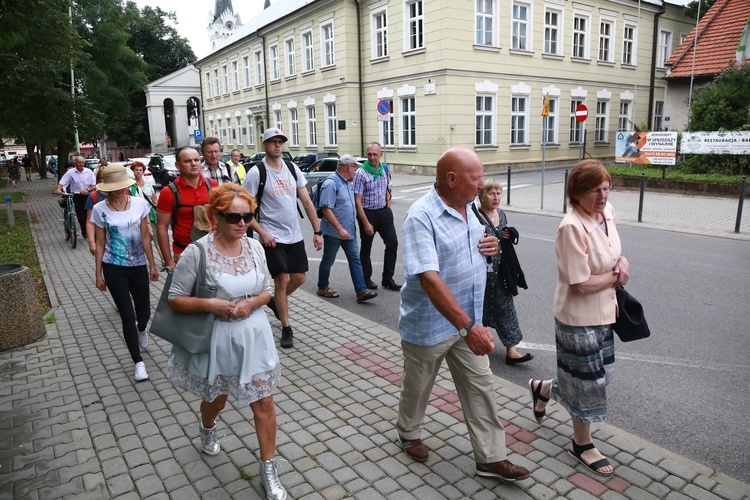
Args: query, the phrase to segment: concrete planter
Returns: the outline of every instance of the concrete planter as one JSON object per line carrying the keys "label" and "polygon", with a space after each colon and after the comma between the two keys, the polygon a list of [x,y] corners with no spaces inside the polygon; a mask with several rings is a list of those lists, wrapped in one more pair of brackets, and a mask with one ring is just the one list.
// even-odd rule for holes
{"label": "concrete planter", "polygon": [[[675,193],[692,194],[697,194],[728,197],[738,197],[741,183],[731,184],[690,181],[672,180],[668,179],[664,180],[660,179],[646,178],[646,189],[652,191],[662,191]],[[612,182],[617,188],[636,189],[640,189],[641,180],[640,176],[635,177],[627,176],[612,176]],[[745,197],[750,197],[750,183],[747,184]]]}
{"label": "concrete planter", "polygon": [[45,334],[45,328],[30,269],[17,264],[2,264],[0,268],[0,290],[6,291],[0,302],[0,351],[16,348],[36,341]]}

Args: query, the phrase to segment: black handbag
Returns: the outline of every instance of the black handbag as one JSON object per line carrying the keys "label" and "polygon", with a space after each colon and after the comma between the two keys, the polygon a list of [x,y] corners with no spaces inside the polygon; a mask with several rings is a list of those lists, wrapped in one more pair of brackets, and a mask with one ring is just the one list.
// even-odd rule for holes
{"label": "black handbag", "polygon": [[[173,271],[169,270],[149,331],[153,334],[193,354],[209,353],[215,316],[212,312],[183,313],[175,311],[168,305],[168,298],[173,276]],[[192,296],[202,298],[215,298],[217,294],[216,287],[209,287],[205,284],[206,266],[206,255],[203,246],[198,243],[192,243],[198,247],[201,253],[198,273]]]}
{"label": "black handbag", "polygon": [[650,330],[647,323],[642,306],[639,301],[626,291],[622,285],[615,288],[619,311],[615,323],[611,326],[622,342],[628,342],[646,338],[650,336]]}

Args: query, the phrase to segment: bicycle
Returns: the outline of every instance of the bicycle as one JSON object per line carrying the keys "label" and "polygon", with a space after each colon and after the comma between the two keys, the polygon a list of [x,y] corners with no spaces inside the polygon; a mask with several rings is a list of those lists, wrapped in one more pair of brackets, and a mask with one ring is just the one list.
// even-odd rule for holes
{"label": "bicycle", "polygon": [[73,193],[62,193],[61,195],[64,201],[63,207],[64,211],[63,225],[65,238],[69,243],[72,249],[75,249],[77,244],[76,215],[73,200]]}

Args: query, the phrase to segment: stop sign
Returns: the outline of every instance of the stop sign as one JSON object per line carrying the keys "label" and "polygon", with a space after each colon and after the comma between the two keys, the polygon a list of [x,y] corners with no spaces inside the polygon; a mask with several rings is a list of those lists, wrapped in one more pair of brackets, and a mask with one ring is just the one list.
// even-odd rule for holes
{"label": "stop sign", "polygon": [[577,122],[584,122],[587,118],[588,114],[588,110],[586,106],[583,104],[579,104],[576,108],[575,113],[575,117]]}

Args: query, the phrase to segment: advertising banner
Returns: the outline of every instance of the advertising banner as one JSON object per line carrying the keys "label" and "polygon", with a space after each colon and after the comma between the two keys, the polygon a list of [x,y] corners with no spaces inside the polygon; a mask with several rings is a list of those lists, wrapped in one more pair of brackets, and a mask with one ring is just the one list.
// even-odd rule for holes
{"label": "advertising banner", "polygon": [[615,154],[617,163],[623,163],[628,162],[638,164],[671,165],[675,165],[677,153],[677,132],[631,132],[621,131],[616,133],[616,149]]}
{"label": "advertising banner", "polygon": [[719,154],[746,155],[750,154],[750,131],[720,131],[716,132],[683,132],[680,148],[681,153],[686,154]]}

